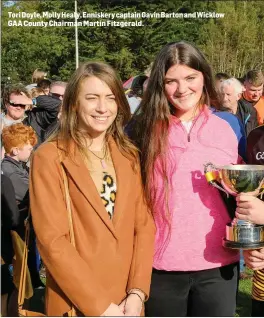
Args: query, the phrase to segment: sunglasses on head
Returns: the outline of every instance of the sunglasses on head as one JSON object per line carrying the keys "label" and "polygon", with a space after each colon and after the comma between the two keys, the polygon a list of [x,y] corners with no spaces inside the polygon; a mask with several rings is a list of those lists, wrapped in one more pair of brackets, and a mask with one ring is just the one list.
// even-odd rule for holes
{"label": "sunglasses on head", "polygon": [[61,98],[59,97],[63,98],[64,95],[63,95],[56,93],[50,93],[52,97],[57,98]]}
{"label": "sunglasses on head", "polygon": [[24,108],[29,105],[27,104],[28,105],[20,104],[16,104],[12,102],[9,101],[9,105],[13,106],[14,107],[20,107]]}

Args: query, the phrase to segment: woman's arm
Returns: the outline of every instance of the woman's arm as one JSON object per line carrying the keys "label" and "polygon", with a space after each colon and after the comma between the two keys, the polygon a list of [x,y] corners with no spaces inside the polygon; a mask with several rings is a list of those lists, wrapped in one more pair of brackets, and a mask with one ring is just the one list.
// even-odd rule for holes
{"label": "woman's arm", "polygon": [[139,315],[142,308],[142,304],[148,297],[150,287],[153,259],[154,249],[155,227],[153,218],[147,207],[144,197],[140,173],[138,170],[137,180],[135,186],[136,194],[137,198],[136,203],[136,213],[135,224],[134,249],[127,290],[128,294],[130,294],[127,299],[125,305],[125,314],[129,316],[137,314]]}
{"label": "woman's arm", "polygon": [[74,305],[86,316],[97,316],[102,315],[111,304],[107,291],[98,283],[97,274],[91,271],[88,263],[83,260],[77,251],[69,241],[69,230],[67,210],[63,194],[63,185],[59,162],[57,158],[57,150],[52,144],[45,144],[38,149],[33,157],[31,169],[30,184],[30,202],[34,227],[36,234],[38,247],[42,258],[48,270],[58,285]]}

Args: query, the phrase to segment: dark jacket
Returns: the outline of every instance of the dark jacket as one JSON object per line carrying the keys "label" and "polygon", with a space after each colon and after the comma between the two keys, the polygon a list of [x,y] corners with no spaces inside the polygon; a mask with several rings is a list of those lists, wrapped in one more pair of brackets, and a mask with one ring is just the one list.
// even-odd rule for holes
{"label": "dark jacket", "polygon": [[257,113],[256,109],[248,102],[243,99],[240,99],[238,102],[238,106],[236,115],[240,120],[244,127],[246,134],[247,137],[251,131],[258,126]]}
{"label": "dark jacket", "polygon": [[12,262],[13,254],[13,249],[11,236],[10,231],[12,230],[16,230],[20,222],[18,207],[17,207],[14,188],[10,179],[6,175],[2,174],[1,177],[1,236],[1,255],[5,263],[9,264]]}
{"label": "dark jacket", "polygon": [[44,138],[45,142],[55,131],[57,131],[60,125],[59,119],[57,117],[56,121],[53,122],[46,130],[44,134]]}
{"label": "dark jacket", "polygon": [[247,153],[248,163],[252,164],[263,165],[264,165],[264,125],[256,128],[249,134],[247,141]]}
{"label": "dark jacket", "polygon": [[52,97],[47,95],[41,95],[36,98],[37,106],[30,111],[26,111],[27,117],[23,121],[24,124],[33,128],[37,135],[38,139],[37,148],[45,140],[44,135],[46,130],[57,118],[59,107],[61,104],[61,100]]}
{"label": "dark jacket", "polygon": [[24,163],[16,161],[9,156],[6,155],[2,161],[2,170],[5,175],[10,179],[13,185],[15,192],[15,196],[20,209],[21,209],[28,206],[29,175],[28,169]]}

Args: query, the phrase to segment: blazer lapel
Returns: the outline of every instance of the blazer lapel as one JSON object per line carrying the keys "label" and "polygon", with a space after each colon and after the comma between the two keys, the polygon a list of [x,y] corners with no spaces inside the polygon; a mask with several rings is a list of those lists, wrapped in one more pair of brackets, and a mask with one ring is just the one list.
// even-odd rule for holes
{"label": "blazer lapel", "polygon": [[110,219],[94,183],[90,175],[89,171],[84,162],[77,148],[74,152],[74,163],[69,157],[65,157],[62,161],[63,164],[69,174],[71,178],[77,186],[80,191],[85,197],[89,202],[101,219],[112,233],[117,240],[116,232],[115,234],[113,223]]}
{"label": "blazer lapel", "polygon": [[130,173],[131,169],[130,167],[130,163],[120,152],[113,138],[109,138],[109,145],[112,158],[115,170],[117,182],[117,191],[115,205],[114,210],[113,223],[116,230],[118,224],[122,218],[125,212],[126,205],[128,204],[129,199],[130,179]]}

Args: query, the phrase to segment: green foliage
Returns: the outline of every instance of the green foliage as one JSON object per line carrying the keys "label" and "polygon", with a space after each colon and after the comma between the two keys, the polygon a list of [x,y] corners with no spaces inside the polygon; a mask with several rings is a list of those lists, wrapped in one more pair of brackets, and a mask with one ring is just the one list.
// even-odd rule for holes
{"label": "green foliage", "polygon": [[[144,71],[153,60],[156,54],[164,44],[174,41],[185,40],[192,42],[199,46],[206,55],[212,65],[215,72],[224,71],[236,76],[241,76],[249,69],[263,67],[264,41],[264,23],[263,19],[264,11],[264,2],[256,1],[222,1],[164,0],[159,1],[135,0],[111,0],[107,1],[91,0],[78,0],[78,12],[109,12],[113,13],[138,12],[165,12],[169,13],[216,12],[225,12],[225,19],[183,19],[179,18],[163,19],[152,18],[143,19],[144,27],[90,27],[86,26],[78,27],[79,61],[95,60],[106,61],[118,70],[123,80]],[[2,78],[11,77],[13,82],[19,81],[30,84],[34,69],[41,68],[48,71],[50,77],[67,80],[75,68],[75,27],[11,27],[7,25],[9,11],[16,12],[74,12],[74,1],[44,0],[27,1],[20,0],[14,1],[14,6],[7,6],[7,1],[2,2]],[[127,19],[127,21],[135,21],[135,19]]]}
{"label": "green foliage", "polygon": [[219,19],[211,20],[201,29],[201,47],[206,54],[215,71],[220,72],[226,72],[236,77],[241,77],[249,70],[255,68],[262,69],[264,65],[264,61],[263,57],[264,51],[264,42],[263,29],[264,25],[263,18],[264,2],[256,1],[230,1],[222,2],[216,2],[216,12],[225,12],[225,19]]}
{"label": "green foliage", "polygon": [[244,280],[240,280],[239,283],[239,290],[237,300],[236,316],[241,317],[247,317],[251,316],[251,297],[252,283],[251,279],[246,279]]}

